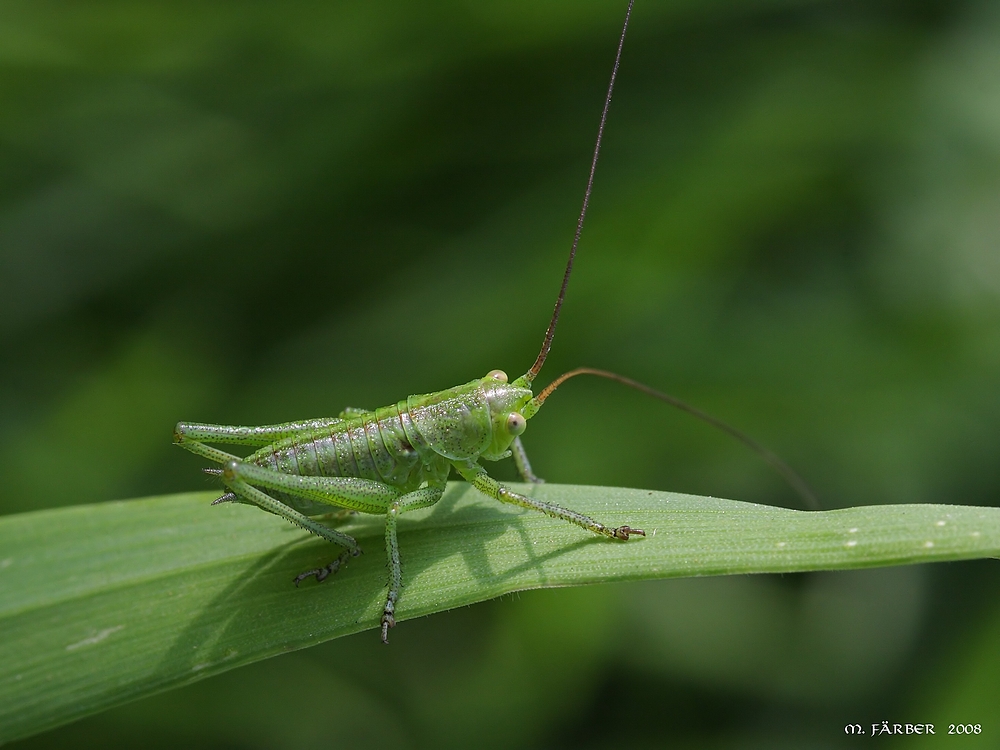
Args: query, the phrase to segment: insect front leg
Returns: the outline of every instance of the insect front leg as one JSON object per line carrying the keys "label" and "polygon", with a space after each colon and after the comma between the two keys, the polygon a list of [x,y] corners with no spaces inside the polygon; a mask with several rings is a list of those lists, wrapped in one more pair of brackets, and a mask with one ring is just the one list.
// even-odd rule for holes
{"label": "insect front leg", "polygon": [[533,472],[525,450],[519,436],[514,438],[511,447],[512,454],[517,470],[524,481],[535,484],[542,484],[545,480],[536,476]]}
{"label": "insect front leg", "polygon": [[645,531],[625,525],[615,528],[606,526],[585,515],[552,503],[548,503],[521,495],[505,487],[488,475],[482,467],[472,461],[465,463],[455,463],[456,468],[463,477],[482,493],[499,501],[539,511],[551,517],[567,521],[593,532],[611,538],[626,541],[632,535],[645,536]]}

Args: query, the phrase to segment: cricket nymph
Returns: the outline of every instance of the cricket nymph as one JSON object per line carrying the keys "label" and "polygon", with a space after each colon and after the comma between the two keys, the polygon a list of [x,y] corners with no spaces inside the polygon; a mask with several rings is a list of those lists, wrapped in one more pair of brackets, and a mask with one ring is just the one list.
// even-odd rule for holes
{"label": "cricket nymph", "polygon": [[[477,460],[498,460],[512,455],[524,479],[537,482],[518,438],[542,402],[534,398],[525,376],[511,384],[503,371],[493,370],[484,377],[444,391],[408,397],[394,405],[373,410],[347,409],[338,417],[257,427],[178,423],[173,437],[179,446],[222,465],[207,472],[221,477],[228,491],[215,501],[248,503],[281,516],[307,530],[343,546],[346,550],[326,567],[307,571],[293,579],[296,584],[314,575],[320,582],[361,551],[354,538],[311,519],[333,506],[366,513],[385,514],[391,582],[382,620],[382,640],[395,623],[394,613],[402,582],[395,523],[399,513],[435,504],[442,497],[451,468],[485,494],[506,503],[534,509],[613,539],[626,540],[632,535],[645,535],[642,530],[626,526],[610,528],[574,511],[513,492],[490,477]],[[211,442],[258,446],[258,450],[242,459],[206,445]]]}

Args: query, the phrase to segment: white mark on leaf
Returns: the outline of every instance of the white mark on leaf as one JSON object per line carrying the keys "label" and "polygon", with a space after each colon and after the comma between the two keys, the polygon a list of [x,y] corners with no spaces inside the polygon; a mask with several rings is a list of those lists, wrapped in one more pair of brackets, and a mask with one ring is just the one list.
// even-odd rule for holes
{"label": "white mark on leaf", "polygon": [[858,544],[857,540],[850,540],[846,542],[845,546],[851,548],[849,547],[854,547]]}
{"label": "white mark on leaf", "polygon": [[935,525],[939,527],[942,527],[946,525],[946,521],[944,520],[938,520]]}
{"label": "white mark on leaf", "polygon": [[65,651],[72,651],[83,647],[97,644],[106,639],[113,634],[124,629],[124,625],[114,626],[100,631],[93,636],[87,638],[75,643],[70,644],[65,647]]}
{"label": "white mark on leaf", "polygon": [[929,540],[924,543],[924,548],[933,548],[934,546],[934,542]]}
{"label": "white mark on leaf", "polygon": [[207,662],[196,664],[193,666],[191,671],[196,672],[223,663],[232,659],[238,655],[238,651],[234,650],[229,650],[223,658],[213,662]]}
{"label": "white mark on leaf", "polygon": [[4,569],[8,567],[13,564],[13,558],[6,558],[0,562],[0,569]]}
{"label": "white mark on leaf", "polygon": [[855,533],[859,530],[857,527],[853,527],[848,530],[848,533]]}
{"label": "white mark on leaf", "polygon": [[779,548],[783,548],[786,546],[786,542],[782,541],[781,542],[777,542],[776,546]]}

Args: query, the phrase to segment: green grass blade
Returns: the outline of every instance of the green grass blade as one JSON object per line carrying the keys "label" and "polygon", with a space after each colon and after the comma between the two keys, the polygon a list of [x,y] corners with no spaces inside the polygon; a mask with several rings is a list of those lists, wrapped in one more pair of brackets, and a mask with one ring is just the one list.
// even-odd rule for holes
{"label": "green grass blade", "polygon": [[[35,512],[0,519],[0,741],[29,735],[109,707],[273,655],[376,626],[381,613],[386,575],[380,518],[358,517],[342,528],[357,537],[367,552],[324,585],[291,586],[294,574],[330,560],[336,548],[253,508],[239,505],[207,506],[212,495],[199,493]],[[623,543],[594,538],[577,528],[536,514],[500,506],[456,482],[436,507],[404,516],[399,524],[405,586],[397,617],[402,620],[484,600],[519,589],[680,576],[838,569],[997,556],[1000,551],[1000,508],[931,505],[877,506],[811,513],[716,499],[628,489],[547,485],[523,489],[534,496],[585,512],[606,523],[645,527],[648,537]]]}

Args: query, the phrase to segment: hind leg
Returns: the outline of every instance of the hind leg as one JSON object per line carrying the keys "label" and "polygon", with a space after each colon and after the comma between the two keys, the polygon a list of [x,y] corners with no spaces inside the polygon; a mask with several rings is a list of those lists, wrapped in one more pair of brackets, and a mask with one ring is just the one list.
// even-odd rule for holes
{"label": "hind leg", "polygon": [[281,439],[293,436],[302,432],[310,432],[331,427],[340,423],[344,420],[338,417],[307,420],[271,425],[256,426],[252,427],[179,422],[174,429],[174,442],[190,450],[189,444],[193,442],[219,443],[261,447]]}
{"label": "hind leg", "polygon": [[259,488],[277,490],[292,496],[325,503],[349,511],[359,511],[371,513],[383,513],[400,495],[400,490],[376,481],[347,477],[313,477],[287,474],[233,459],[226,462],[222,470],[222,478],[233,494],[281,516],[324,538],[344,546],[346,550],[326,566],[303,572],[292,580],[296,586],[310,576],[321,582],[344,566],[351,557],[360,554],[361,550],[353,538],[319,523],[272,498]]}

